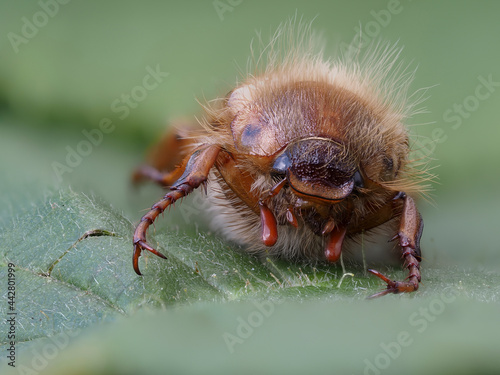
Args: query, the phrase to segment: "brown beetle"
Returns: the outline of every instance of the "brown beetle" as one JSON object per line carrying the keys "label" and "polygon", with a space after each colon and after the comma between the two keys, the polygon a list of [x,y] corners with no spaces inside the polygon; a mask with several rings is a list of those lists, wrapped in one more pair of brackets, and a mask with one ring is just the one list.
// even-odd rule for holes
{"label": "brown beetle", "polygon": [[[399,68],[398,57],[400,49],[386,44],[372,48],[361,60],[344,59],[337,61],[323,59],[322,53],[313,52],[316,39],[302,29],[283,57],[282,37],[275,38],[267,48],[268,52],[265,70],[250,75],[225,97],[206,105],[206,115],[201,124],[203,128],[190,138],[171,135],[159,143],[151,166],[140,167],[135,174],[135,180],[151,179],[171,190],[144,215],[134,233],[133,269],[140,275],[138,262],[142,251],[146,250],[165,258],[146,241],[146,230],[168,206],[203,185],[210,201],[215,227],[228,239],[244,245],[250,252],[293,260],[300,259],[338,261],[345,241],[390,221],[399,221],[399,229],[393,239],[398,239],[404,264],[410,273],[406,281],[392,281],[377,271],[368,270],[387,282],[387,289],[372,296],[415,291],[419,287],[421,254],[419,243],[424,223],[409,193],[420,193],[425,179],[411,164],[408,132],[403,122],[412,112],[416,102],[408,103],[406,91],[413,75]],[[171,172],[162,172],[174,155],[180,165]],[[289,34],[289,27],[284,27],[277,34]]]}

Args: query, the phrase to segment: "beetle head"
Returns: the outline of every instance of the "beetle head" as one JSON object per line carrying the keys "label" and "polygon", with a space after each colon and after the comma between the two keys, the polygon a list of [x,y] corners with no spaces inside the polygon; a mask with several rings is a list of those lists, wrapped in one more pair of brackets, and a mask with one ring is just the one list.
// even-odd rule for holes
{"label": "beetle head", "polygon": [[319,203],[335,203],[344,200],[353,190],[355,186],[362,186],[362,180],[355,162],[350,158],[346,148],[343,144],[327,138],[312,137],[299,140],[289,144],[275,160],[272,169],[272,174],[284,176],[295,195],[308,201],[315,201]]}

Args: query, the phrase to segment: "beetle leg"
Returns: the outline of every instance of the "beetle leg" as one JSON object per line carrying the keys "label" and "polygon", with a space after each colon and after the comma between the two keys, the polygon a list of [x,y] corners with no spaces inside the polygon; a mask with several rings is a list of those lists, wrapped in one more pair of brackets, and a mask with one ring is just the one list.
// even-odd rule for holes
{"label": "beetle leg", "polygon": [[[172,125],[156,144],[153,145],[148,152],[146,164],[138,167],[134,172],[132,176],[132,182],[137,183],[147,180],[151,180],[164,187],[172,185],[181,175],[189,158],[193,151],[195,142],[190,135],[195,129],[195,125],[178,119]],[[168,174],[163,171],[173,171]]]}
{"label": "beetle leg", "polygon": [[216,160],[220,150],[217,146],[212,145],[195,151],[188,160],[185,170],[181,177],[173,185],[170,192],[165,195],[161,200],[154,204],[149,212],[141,218],[141,220],[135,231],[133,241],[134,248],[133,257],[133,268],[138,275],[142,275],[139,269],[139,258],[143,250],[147,250],[158,256],[165,258],[165,256],[156,250],[146,242],[146,233],[148,228],[163,211],[177,200],[187,195],[206,181],[209,173]]}
{"label": "beetle leg", "polygon": [[367,270],[387,283],[387,289],[381,292],[372,295],[368,298],[373,298],[392,293],[412,292],[417,290],[421,281],[420,266],[421,257],[420,244],[420,239],[423,229],[423,221],[421,216],[417,209],[414,200],[402,192],[396,195],[395,199],[403,199],[403,209],[400,224],[399,231],[397,235],[401,248],[405,266],[409,271],[409,275],[406,281],[395,281],[391,280],[384,275],[377,271],[369,269]]}
{"label": "beetle leg", "polygon": [[247,173],[243,173],[238,164],[238,162],[233,155],[226,151],[222,151],[219,156],[215,165],[220,176],[224,180],[223,191],[229,201],[230,200],[238,199],[245,203],[257,216],[259,213],[259,208],[258,204],[259,198],[252,190],[252,186],[255,181],[252,176]]}
{"label": "beetle leg", "polygon": [[137,183],[141,182],[145,180],[150,180],[155,182],[164,187],[170,186],[181,176],[186,164],[184,161],[183,164],[179,166],[170,172],[164,173],[153,167],[147,164],[139,166],[133,173],[132,178],[132,183]]}
{"label": "beetle leg", "polygon": [[192,171],[192,166],[190,170],[188,166],[191,160],[194,155],[198,155],[198,152],[207,146],[201,146],[196,149],[190,154],[185,157],[184,158],[179,166],[176,167],[173,171],[169,172],[162,172],[155,167],[150,165],[143,165],[137,168],[134,172],[132,176],[132,180],[134,183],[138,183],[144,180],[151,180],[155,182],[164,187],[171,186],[176,184],[178,180],[183,178],[186,171]]}

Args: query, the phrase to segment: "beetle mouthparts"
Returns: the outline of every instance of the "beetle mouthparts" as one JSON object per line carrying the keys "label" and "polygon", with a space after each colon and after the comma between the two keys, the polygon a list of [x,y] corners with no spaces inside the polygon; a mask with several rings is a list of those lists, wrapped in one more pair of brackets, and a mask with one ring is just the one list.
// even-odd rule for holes
{"label": "beetle mouthparts", "polygon": [[335,262],[339,259],[341,254],[343,241],[345,236],[347,227],[344,226],[342,227],[335,226],[335,227],[329,235],[325,248],[325,257],[327,261],[331,262]]}
{"label": "beetle mouthparts", "polygon": [[300,195],[318,198],[322,200],[333,201],[340,201],[346,198],[353,190],[355,183],[354,178],[356,170],[356,166],[348,156],[345,146],[337,142],[328,139],[316,138],[312,138],[299,141],[290,145],[286,152],[289,159],[289,167],[287,170],[287,178],[292,189]]}

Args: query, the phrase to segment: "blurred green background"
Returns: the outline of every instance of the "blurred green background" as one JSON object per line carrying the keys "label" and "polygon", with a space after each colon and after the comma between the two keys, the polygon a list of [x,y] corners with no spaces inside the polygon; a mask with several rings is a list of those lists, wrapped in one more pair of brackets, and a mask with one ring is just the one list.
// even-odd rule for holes
{"label": "blurred green background", "polygon": [[[261,31],[265,41],[279,24],[297,15],[305,20],[314,20],[313,29],[322,32],[327,41],[327,53],[335,54],[342,43],[350,43],[360,30],[371,39],[395,42],[404,47],[402,58],[418,68],[411,90],[429,87],[429,98],[424,104],[427,112],[409,120],[421,148],[433,158],[431,164],[439,178],[432,193],[432,204],[422,201],[420,205],[425,224],[422,246],[426,267],[432,268],[436,279],[442,266],[446,275],[453,275],[452,266],[464,277],[460,282],[479,274],[498,281],[500,260],[497,236],[500,199],[497,194],[500,178],[499,163],[500,159],[498,115],[500,100],[500,1],[441,1],[248,1],[68,1],[1,1],[0,10],[0,229],[9,230],[19,214],[38,206],[52,187],[94,194],[134,223],[161,194],[159,189],[149,186],[134,192],[129,186],[129,172],[144,159],[145,150],[164,130],[172,119],[183,117],[190,119],[201,113],[196,98],[214,98],[230,90],[246,65],[251,40]],[[54,172],[54,162],[65,163],[69,148],[75,149],[85,137],[81,131],[92,132],[107,117],[116,127],[59,181]],[[459,304],[475,322],[483,315],[485,326],[499,322],[487,320],[499,309],[499,285],[473,284],[469,297],[473,300],[488,287],[491,304],[482,311],[466,299]],[[164,71],[157,86],[151,90],[121,118],[115,102],[142,84],[150,69]],[[340,309],[338,319],[348,319],[356,309],[373,308],[363,302]],[[227,313],[224,307],[208,305],[189,310],[192,315],[203,309],[211,314]],[[385,317],[374,336],[396,332]],[[346,372],[361,373],[364,365],[361,357],[355,366],[342,365]],[[302,331],[299,339],[314,343],[315,325],[310,325],[310,338]],[[290,323],[308,313],[301,305],[298,315],[284,314]],[[349,343],[356,345],[347,328],[340,331]],[[397,309],[401,300],[389,297],[391,309]],[[374,311],[383,314],[383,304],[373,304]],[[457,324],[469,324],[460,317],[449,318]],[[305,358],[309,356],[306,343],[301,342]],[[397,373],[399,367],[391,366],[385,371]],[[330,320],[318,317],[318,323],[327,324]],[[452,326],[442,334],[449,335],[456,327]],[[332,326],[339,323],[332,315]],[[258,344],[251,353],[259,353]],[[377,349],[364,344],[368,351]]]}

